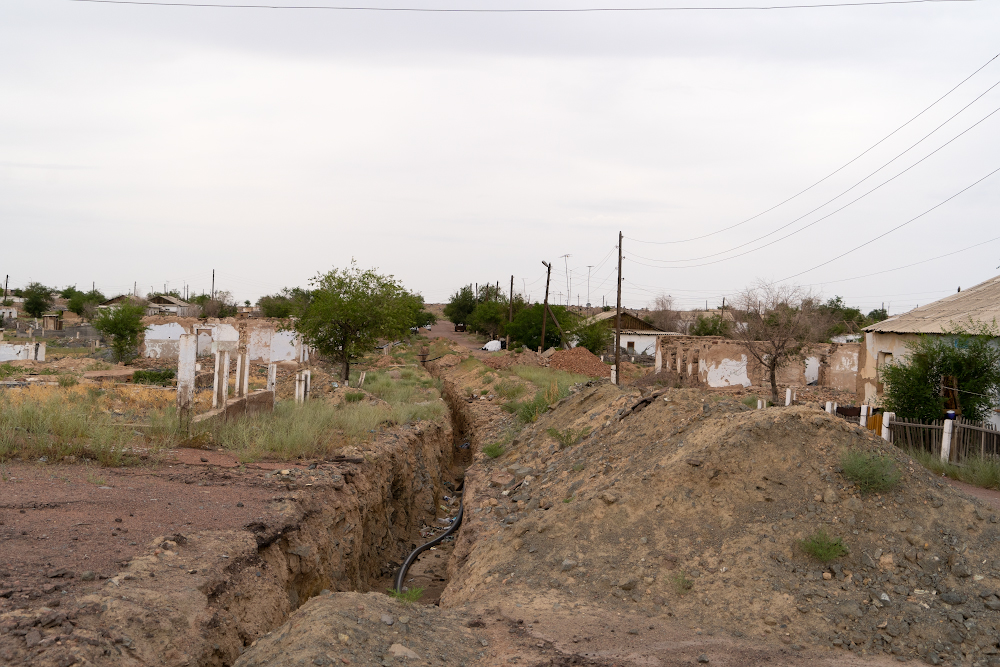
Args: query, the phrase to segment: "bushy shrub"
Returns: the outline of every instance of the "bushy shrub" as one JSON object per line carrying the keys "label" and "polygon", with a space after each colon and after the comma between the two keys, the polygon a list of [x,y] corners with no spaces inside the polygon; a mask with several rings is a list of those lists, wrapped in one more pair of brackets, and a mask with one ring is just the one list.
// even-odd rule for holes
{"label": "bushy shrub", "polygon": [[830,537],[823,528],[798,543],[805,553],[818,560],[825,563],[836,559],[849,553],[848,549],[843,543],[840,537]]}
{"label": "bushy shrub", "polygon": [[895,488],[900,480],[900,473],[892,459],[886,455],[872,454],[852,450],[845,453],[841,459],[841,466],[845,477],[856,484],[863,493],[882,492]]}

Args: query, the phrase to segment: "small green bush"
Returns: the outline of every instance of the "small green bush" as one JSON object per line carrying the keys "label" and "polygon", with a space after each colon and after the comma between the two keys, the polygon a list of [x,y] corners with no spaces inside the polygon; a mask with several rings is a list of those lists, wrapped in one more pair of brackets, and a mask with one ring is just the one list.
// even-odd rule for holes
{"label": "small green bush", "polygon": [[74,386],[78,384],[78,380],[76,376],[70,375],[59,375],[58,378],[58,382],[60,387],[70,387]]}
{"label": "small green bush", "polygon": [[495,385],[494,390],[499,396],[507,400],[515,399],[523,395],[526,390],[525,385],[512,380],[502,380]]}
{"label": "small green bush", "polygon": [[345,402],[352,403],[361,401],[365,398],[365,394],[362,392],[345,392]]}
{"label": "small green bush", "polygon": [[845,453],[841,459],[841,466],[845,477],[855,483],[863,493],[882,492],[890,490],[898,485],[901,476],[899,471],[890,457],[878,454],[871,454],[852,450]]}
{"label": "small green bush", "polygon": [[132,379],[134,384],[142,384],[168,386],[177,374],[173,369],[165,369],[163,370],[138,370],[133,373]]}
{"label": "small green bush", "polygon": [[693,588],[694,582],[686,576],[685,572],[679,572],[671,578],[671,583],[674,591],[678,596],[682,596],[689,592]]}
{"label": "small green bush", "polygon": [[575,445],[591,431],[590,426],[575,430],[571,428],[567,428],[562,431],[552,428],[547,429],[546,433],[558,441],[561,449]]}
{"label": "small green bush", "polygon": [[504,448],[499,442],[495,442],[488,445],[483,448],[482,452],[492,459],[496,459],[504,453]]}
{"label": "small green bush", "polygon": [[840,537],[833,538],[828,535],[824,529],[821,529],[798,543],[800,547],[805,553],[818,560],[824,563],[829,562],[839,557],[849,554],[847,547],[843,543]]}
{"label": "small green bush", "polygon": [[411,604],[417,602],[422,597],[424,590],[422,587],[413,587],[401,592],[394,589],[389,589],[389,595],[399,601],[405,604]]}

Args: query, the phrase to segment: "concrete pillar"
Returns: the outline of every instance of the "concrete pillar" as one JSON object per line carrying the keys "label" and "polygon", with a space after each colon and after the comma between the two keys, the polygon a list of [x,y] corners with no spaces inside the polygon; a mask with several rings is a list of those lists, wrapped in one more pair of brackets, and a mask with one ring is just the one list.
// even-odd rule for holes
{"label": "concrete pillar", "polygon": [[307,378],[310,371],[300,370],[296,372],[295,389],[295,401],[300,404],[304,402],[306,398],[308,389],[308,382]]}
{"label": "concrete pillar", "polygon": [[612,384],[617,384],[617,370],[616,365],[612,364],[611,367],[611,380]]}
{"label": "concrete pillar", "polygon": [[218,350],[216,354],[215,372],[213,388],[213,409],[225,407],[228,397],[230,354],[228,350]]}
{"label": "concrete pillar", "polygon": [[833,414],[834,411],[833,406],[833,402],[831,401],[827,401],[825,405],[825,412],[829,414]]}
{"label": "concrete pillar", "polygon": [[277,364],[273,362],[268,365],[268,371],[267,390],[269,391],[276,392],[276,376]]}
{"label": "concrete pillar", "polygon": [[197,335],[192,334],[182,334],[179,339],[177,381],[177,403],[179,419],[182,432],[189,434],[194,397],[196,370]]}
{"label": "concrete pillar", "polygon": [[895,415],[892,411],[883,413],[882,430],[881,435],[883,439],[889,442],[892,442],[892,432],[890,428],[891,422]]}
{"label": "concrete pillar", "polygon": [[757,404],[757,409],[759,410],[764,408],[765,403],[762,399],[758,399]]}
{"label": "concrete pillar", "polygon": [[954,425],[954,420],[946,419],[944,422],[944,427],[941,450],[940,460],[944,463],[948,463],[950,459],[951,448]]}
{"label": "concrete pillar", "polygon": [[235,397],[240,398],[248,396],[249,362],[249,336],[246,323],[239,324],[239,338],[237,348],[237,359],[236,376]]}
{"label": "concrete pillar", "polygon": [[863,404],[860,408],[859,425],[863,427],[863,428],[867,428],[867,421],[869,410],[869,406]]}
{"label": "concrete pillar", "polygon": [[663,363],[663,359],[662,350],[659,344],[659,340],[657,340],[655,356],[655,362],[654,373],[661,373]]}
{"label": "concrete pillar", "polygon": [[792,392],[791,388],[786,388],[786,392],[785,403],[786,407],[791,405],[792,401]]}
{"label": "concrete pillar", "polygon": [[304,400],[308,399],[311,393],[311,370],[304,370],[304,390],[303,394]]}

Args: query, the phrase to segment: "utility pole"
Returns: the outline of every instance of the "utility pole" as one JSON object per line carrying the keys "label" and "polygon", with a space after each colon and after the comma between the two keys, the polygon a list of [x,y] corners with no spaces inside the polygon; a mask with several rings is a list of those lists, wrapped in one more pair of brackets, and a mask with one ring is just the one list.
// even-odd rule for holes
{"label": "utility pole", "polygon": [[[513,287],[514,277],[512,274],[511,278],[509,300],[509,317],[508,324],[512,323],[513,311]],[[510,348],[510,340],[509,327],[506,337],[506,346],[509,351]]]}
{"label": "utility pole", "polygon": [[212,273],[211,293],[211,297],[213,301],[215,298],[215,291],[214,287],[215,281],[215,271],[213,268]]}
{"label": "utility pole", "polygon": [[5,302],[9,292],[9,274],[7,274],[5,278],[4,297],[4,301],[5,299]]}
{"label": "utility pole", "polygon": [[618,247],[619,252],[618,257],[618,277],[617,296],[615,338],[615,382],[619,387],[621,384],[620,351],[621,321],[621,298],[622,276],[622,245],[623,235],[620,231]]}
{"label": "utility pole", "polygon": [[[564,258],[564,265],[566,274],[567,288],[567,307],[571,305],[571,297],[570,280],[570,276],[568,272],[568,257],[572,255],[567,254],[560,257]],[[560,291],[560,303],[561,301],[561,293]]]}
{"label": "utility pole", "polygon": [[551,273],[551,263],[543,261],[541,262],[545,265],[547,269],[546,287],[543,310],[543,316],[541,340],[538,351],[539,353],[543,352],[544,348],[546,324],[546,319],[548,308],[548,303],[549,285]]}
{"label": "utility pole", "polygon": [[591,270],[593,265],[588,265],[588,275],[587,290],[588,298],[586,304],[587,309],[591,308],[590,293],[590,284]]}

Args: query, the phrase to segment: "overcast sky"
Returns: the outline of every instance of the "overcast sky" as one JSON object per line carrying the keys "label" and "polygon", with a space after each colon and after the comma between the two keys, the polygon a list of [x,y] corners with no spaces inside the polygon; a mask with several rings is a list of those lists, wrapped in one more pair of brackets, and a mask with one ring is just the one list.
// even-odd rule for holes
{"label": "overcast sky", "polygon": [[[788,280],[869,310],[885,302],[893,313],[907,310],[1000,274],[1000,172],[944,204],[945,200],[1000,167],[1000,112],[999,85],[923,141],[834,202],[815,210],[874,172],[1000,81],[1000,58],[873,150],[809,191],[745,224],[695,241],[675,243],[730,227],[775,206],[857,157],[999,54],[1000,3],[989,1],[771,11],[462,14],[196,8],[79,3],[66,0],[1,0],[0,5],[0,269],[16,287],[32,280],[118,292],[170,288],[209,291],[214,268],[217,288],[251,300],[352,261],[393,274],[430,302],[439,302],[464,283],[494,281],[542,297],[545,260],[553,262],[553,300],[566,299],[568,263],[573,303],[586,301],[589,264],[591,302],[614,301],[617,235],[624,232],[624,305],[641,308],[662,291],[686,308],[713,306],[754,280]],[[526,2],[379,0],[384,6],[485,7],[705,6],[704,0],[539,0]],[[864,248],[809,271],[940,204],[937,209]],[[832,213],[939,149],[937,153],[840,212]],[[966,251],[901,270],[870,275],[969,247]]]}

